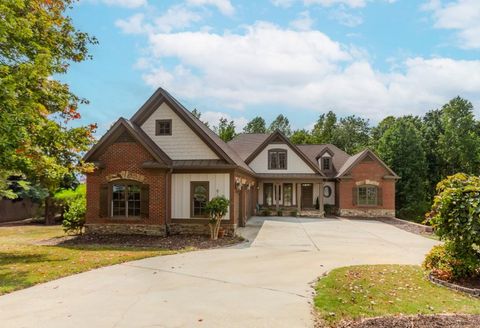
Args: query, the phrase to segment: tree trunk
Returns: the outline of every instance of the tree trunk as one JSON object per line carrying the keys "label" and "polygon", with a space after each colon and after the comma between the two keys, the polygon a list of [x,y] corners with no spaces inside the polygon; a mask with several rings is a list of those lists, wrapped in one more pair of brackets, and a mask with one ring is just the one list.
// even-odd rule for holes
{"label": "tree trunk", "polygon": [[45,214],[44,212],[45,218],[45,224],[47,225],[51,225],[55,224],[54,206],[53,205],[52,198],[49,196],[48,195],[45,199]]}

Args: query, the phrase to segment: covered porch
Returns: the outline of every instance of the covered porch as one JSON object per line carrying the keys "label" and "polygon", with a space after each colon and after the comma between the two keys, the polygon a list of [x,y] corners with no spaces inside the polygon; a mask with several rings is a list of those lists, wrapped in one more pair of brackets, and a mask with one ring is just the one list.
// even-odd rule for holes
{"label": "covered porch", "polygon": [[259,178],[258,183],[258,203],[260,207],[272,209],[277,211],[284,210],[296,210],[298,214],[302,215],[320,217],[324,217],[324,208],[323,193],[324,179],[318,175],[300,174],[258,174]]}

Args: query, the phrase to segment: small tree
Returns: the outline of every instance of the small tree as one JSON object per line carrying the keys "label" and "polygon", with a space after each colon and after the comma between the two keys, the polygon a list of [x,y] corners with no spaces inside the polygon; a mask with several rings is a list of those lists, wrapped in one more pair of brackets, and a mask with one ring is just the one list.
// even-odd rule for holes
{"label": "small tree", "polygon": [[[480,177],[460,173],[449,177],[441,182],[437,185],[437,194],[428,217],[438,236],[445,241],[445,250],[448,256],[455,260],[451,261],[451,275],[454,279],[471,277],[480,274]],[[430,268],[426,262],[426,264],[427,268],[439,271],[433,263]]]}
{"label": "small tree", "polygon": [[80,197],[82,198],[77,198],[70,202],[67,209],[64,214],[64,218],[62,222],[63,229],[66,233],[81,234],[83,231],[83,227],[85,222],[86,206],[86,201],[84,197]]}
{"label": "small tree", "polygon": [[210,235],[212,240],[218,240],[218,234],[223,217],[227,214],[229,207],[230,201],[223,196],[218,196],[211,199],[207,204],[206,208],[209,213],[210,217],[209,223],[210,231]]}

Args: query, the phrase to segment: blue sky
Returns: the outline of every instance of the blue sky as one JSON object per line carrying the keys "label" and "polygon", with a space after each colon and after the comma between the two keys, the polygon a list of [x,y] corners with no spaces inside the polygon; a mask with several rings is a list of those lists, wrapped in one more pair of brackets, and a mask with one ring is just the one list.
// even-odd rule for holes
{"label": "blue sky", "polygon": [[78,28],[97,37],[100,43],[90,48],[94,60],[72,65],[67,75],[61,76],[77,94],[90,100],[90,104],[82,108],[82,123],[98,122],[101,134],[120,116],[130,117],[159,85],[168,90],[190,109],[197,108],[203,113],[203,119],[215,124],[222,115],[235,121],[239,129],[251,118],[259,114],[269,120],[282,113],[288,116],[294,128],[311,127],[319,114],[333,109],[339,116],[355,114],[377,122],[386,115],[420,114],[438,107],[459,94],[474,103],[478,116],[480,105],[480,0],[443,1],[439,0],[272,0],[256,1],[210,0],[160,1],[148,0],[80,0],[69,13]]}

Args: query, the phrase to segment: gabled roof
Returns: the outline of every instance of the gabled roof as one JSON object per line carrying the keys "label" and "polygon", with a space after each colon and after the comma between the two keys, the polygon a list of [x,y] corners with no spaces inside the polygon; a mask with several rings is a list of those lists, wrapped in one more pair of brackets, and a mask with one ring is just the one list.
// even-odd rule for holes
{"label": "gabled roof", "polygon": [[267,138],[272,134],[270,133],[244,133],[234,136],[236,137],[227,143],[242,159],[242,160],[246,160]]}
{"label": "gabled roof", "polygon": [[303,152],[284,135],[278,130],[269,135],[244,161],[248,164],[255,158],[259,155],[261,151],[265,149],[266,146],[272,143],[277,143],[281,142],[287,145],[315,172],[321,174],[319,175],[325,176],[320,170],[317,164],[309,159]]}
{"label": "gabled roof", "polygon": [[223,159],[228,163],[235,165],[252,174],[253,172],[234,151],[221,139],[202,122],[198,119],[176,99],[165,90],[159,87],[155,92],[136,113],[132,116],[131,121],[140,127],[164,101],[191,129],[203,141],[222,159]]}
{"label": "gabled roof", "polygon": [[326,151],[330,150],[332,157],[333,170],[331,171],[324,172],[324,174],[330,177],[334,177],[339,170],[348,159],[351,156],[345,152],[332,144],[307,144],[303,145],[298,145],[298,148],[310,158],[314,162],[318,163],[318,158],[323,155]]}
{"label": "gabled roof", "polygon": [[367,148],[364,150],[350,157],[344,164],[338,172],[336,178],[341,178],[348,174],[350,170],[368,156],[369,156],[374,160],[380,163],[390,174],[392,178],[399,179],[400,177],[380,159],[374,152]]}
{"label": "gabled roof", "polygon": [[171,158],[165,153],[146,135],[144,131],[127,120],[122,117],[121,116],[100,140],[87,152],[83,158],[84,161],[89,162],[95,161],[98,157],[106,148],[117,140],[125,132],[129,134],[133,139],[141,144],[152,156],[158,163],[158,167],[168,167],[172,162]]}

